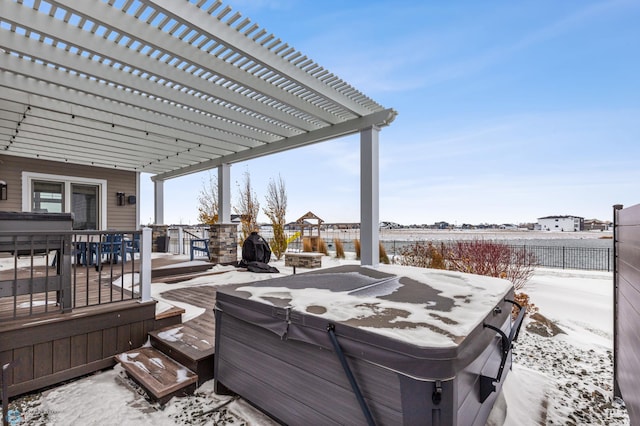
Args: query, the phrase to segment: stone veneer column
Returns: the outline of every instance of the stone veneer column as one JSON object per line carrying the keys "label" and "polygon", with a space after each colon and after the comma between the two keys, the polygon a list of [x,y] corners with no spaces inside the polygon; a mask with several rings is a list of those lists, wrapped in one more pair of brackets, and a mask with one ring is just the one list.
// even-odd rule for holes
{"label": "stone veneer column", "polygon": [[210,258],[211,262],[224,265],[237,263],[238,259],[238,249],[237,228],[237,224],[214,224],[210,226],[209,248]]}

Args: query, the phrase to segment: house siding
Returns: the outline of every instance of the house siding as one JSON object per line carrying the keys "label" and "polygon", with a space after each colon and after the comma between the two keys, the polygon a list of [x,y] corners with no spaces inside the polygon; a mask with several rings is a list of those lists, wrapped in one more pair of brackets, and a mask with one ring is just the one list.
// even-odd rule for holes
{"label": "house siding", "polygon": [[7,200],[0,201],[0,211],[22,211],[22,172],[29,172],[94,179],[103,179],[107,181],[106,207],[107,221],[107,229],[115,229],[130,230],[137,228],[136,215],[137,204],[126,204],[122,206],[117,205],[116,192],[124,192],[126,196],[135,195],[139,199],[136,188],[137,173],[128,171],[81,165],[48,161],[11,156],[0,155],[0,179],[7,181],[8,191]]}
{"label": "house siding", "polygon": [[538,225],[541,230],[560,231],[566,232],[581,231],[584,229],[584,219],[580,217],[574,216],[550,216],[548,217],[538,218]]}

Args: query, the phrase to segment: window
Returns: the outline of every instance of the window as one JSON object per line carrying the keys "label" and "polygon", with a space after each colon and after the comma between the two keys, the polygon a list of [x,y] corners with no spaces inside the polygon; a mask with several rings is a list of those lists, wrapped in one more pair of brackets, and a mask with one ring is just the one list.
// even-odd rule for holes
{"label": "window", "polygon": [[32,212],[41,212],[60,213],[64,212],[64,187],[63,183],[57,182],[33,181]]}
{"label": "window", "polygon": [[98,214],[99,186],[93,185],[71,184],[72,197],[71,204],[71,210],[74,214],[74,229],[98,229]]}
{"label": "window", "polygon": [[58,213],[65,213],[70,212],[74,214],[73,230],[106,229],[106,196],[107,184],[106,180],[54,175],[49,175],[27,172],[23,172],[23,211]]}

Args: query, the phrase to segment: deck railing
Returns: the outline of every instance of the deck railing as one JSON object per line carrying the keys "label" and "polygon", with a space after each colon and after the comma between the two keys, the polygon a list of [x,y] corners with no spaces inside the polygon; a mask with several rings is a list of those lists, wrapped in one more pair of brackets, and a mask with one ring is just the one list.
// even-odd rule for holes
{"label": "deck railing", "polygon": [[45,314],[65,313],[81,307],[87,307],[138,299],[145,301],[150,299],[151,243],[151,230],[146,228],[142,230],[126,231],[0,231],[0,321]]}

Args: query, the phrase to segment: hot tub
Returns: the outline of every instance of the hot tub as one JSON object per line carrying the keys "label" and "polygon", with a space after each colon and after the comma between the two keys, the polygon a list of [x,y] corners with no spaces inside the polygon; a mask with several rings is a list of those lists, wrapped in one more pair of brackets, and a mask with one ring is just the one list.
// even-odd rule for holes
{"label": "hot tub", "polygon": [[428,269],[382,265],[378,268],[344,266],[222,288],[217,292],[214,377],[216,392],[235,392],[282,423],[316,425],[345,424],[409,425],[422,424],[445,425],[484,425],[511,363],[510,350],[524,315],[523,310],[513,325],[511,318],[513,288],[510,282],[494,278]]}

